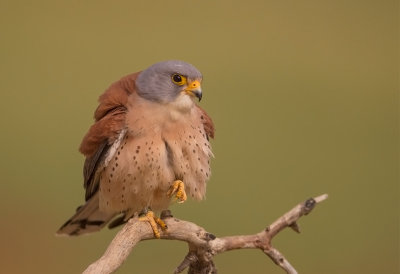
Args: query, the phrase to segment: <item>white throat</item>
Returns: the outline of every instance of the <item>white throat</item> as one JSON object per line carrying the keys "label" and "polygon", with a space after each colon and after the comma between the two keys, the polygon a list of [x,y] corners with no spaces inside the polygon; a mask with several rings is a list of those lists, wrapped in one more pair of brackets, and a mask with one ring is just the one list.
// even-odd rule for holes
{"label": "white throat", "polygon": [[181,93],[174,101],[170,103],[171,105],[171,117],[175,120],[179,118],[181,116],[189,113],[193,107],[194,103],[191,97],[184,93]]}

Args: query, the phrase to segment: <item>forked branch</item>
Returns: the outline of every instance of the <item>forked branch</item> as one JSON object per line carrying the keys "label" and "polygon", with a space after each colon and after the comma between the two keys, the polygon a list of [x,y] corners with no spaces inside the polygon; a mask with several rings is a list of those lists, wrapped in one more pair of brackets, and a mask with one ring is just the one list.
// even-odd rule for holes
{"label": "forked branch", "polygon": [[[218,254],[229,250],[255,248],[262,250],[267,255],[278,265],[290,274],[297,273],[295,269],[283,255],[275,248],[271,244],[272,239],[281,231],[285,228],[290,226],[295,232],[300,232],[297,220],[301,217],[310,213],[317,203],[327,199],[328,195],[326,194],[314,198],[311,198],[299,204],[283,215],[265,229],[258,233],[251,235],[230,236],[224,237],[217,237],[207,231],[203,228],[191,222],[177,219],[172,217],[169,211],[164,211],[161,217],[167,225],[168,229],[161,232],[161,238],[164,239],[186,241],[189,246],[189,251],[174,273],[180,273],[187,268],[189,268],[188,274],[218,273],[213,261],[213,257]],[[117,270],[125,260],[137,243],[143,240],[155,239],[153,232],[147,222],[140,222],[136,216],[129,221],[115,237],[108,247],[103,256],[87,268],[84,273],[88,274],[111,273]]]}

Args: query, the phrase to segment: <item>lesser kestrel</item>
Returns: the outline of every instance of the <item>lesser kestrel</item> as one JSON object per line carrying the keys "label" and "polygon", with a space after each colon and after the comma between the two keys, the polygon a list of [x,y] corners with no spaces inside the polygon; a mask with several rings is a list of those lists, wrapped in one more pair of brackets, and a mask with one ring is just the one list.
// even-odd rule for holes
{"label": "lesser kestrel", "polygon": [[[58,230],[57,234],[78,235],[98,231],[108,223],[112,227],[123,223],[136,214],[143,212],[147,213],[143,219],[148,220],[153,225],[156,220],[163,227],[162,221],[154,217],[152,210],[159,212],[168,208],[172,198],[182,202],[186,200],[186,195],[198,200],[204,197],[206,190],[206,183],[210,176],[210,158],[212,154],[209,139],[214,137],[214,125],[207,113],[195,103],[195,99],[201,100],[202,96],[201,84],[203,75],[193,66],[182,61],[168,61],[155,64],[143,71],[126,76],[111,85],[99,98],[99,105],[94,113],[95,122],[84,137],[79,150],[86,158],[84,165],[84,182],[86,203]],[[155,228],[155,236],[159,238],[159,231]]]}

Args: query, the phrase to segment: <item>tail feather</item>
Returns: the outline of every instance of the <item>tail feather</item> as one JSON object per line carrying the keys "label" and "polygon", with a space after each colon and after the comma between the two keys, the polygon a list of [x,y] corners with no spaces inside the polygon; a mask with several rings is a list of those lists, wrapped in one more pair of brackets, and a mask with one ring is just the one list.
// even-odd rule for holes
{"label": "tail feather", "polygon": [[82,206],[78,208],[76,212],[56,233],[57,235],[76,236],[90,233],[95,232],[100,230],[117,215],[114,213],[107,213],[99,211],[99,195],[100,194],[96,193]]}

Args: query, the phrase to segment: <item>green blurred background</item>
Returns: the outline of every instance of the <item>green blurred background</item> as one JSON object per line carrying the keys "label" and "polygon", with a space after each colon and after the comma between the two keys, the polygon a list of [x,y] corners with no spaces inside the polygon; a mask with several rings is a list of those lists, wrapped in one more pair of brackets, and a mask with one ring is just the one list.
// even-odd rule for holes
{"label": "green blurred background", "polygon": [[[213,118],[218,129],[213,145],[216,157],[212,164],[213,176],[208,186],[207,199],[200,203],[191,201],[171,207],[175,216],[196,222],[218,236],[258,232],[297,203],[311,196],[327,193],[331,196],[310,215],[300,220],[301,235],[286,230],[275,239],[274,244],[301,273],[399,273],[399,1],[54,1],[17,1],[0,2],[1,60],[0,64],[1,178],[1,207],[0,244],[1,273],[79,273],[102,254],[117,230],[106,230],[89,236],[74,238],[55,238],[54,233],[83,201],[81,166],[83,159],[76,149],[91,123],[98,96],[115,80],[165,59],[181,59],[196,65],[204,74],[204,98],[201,104]],[[171,273],[186,253],[186,243],[159,240],[140,243],[118,273]],[[221,254],[214,259],[221,273],[284,273],[258,250],[242,250]]]}

